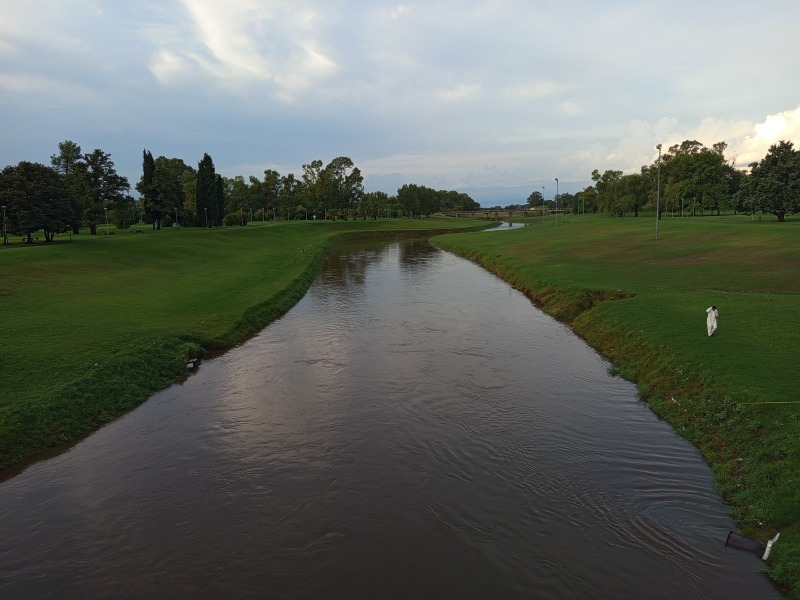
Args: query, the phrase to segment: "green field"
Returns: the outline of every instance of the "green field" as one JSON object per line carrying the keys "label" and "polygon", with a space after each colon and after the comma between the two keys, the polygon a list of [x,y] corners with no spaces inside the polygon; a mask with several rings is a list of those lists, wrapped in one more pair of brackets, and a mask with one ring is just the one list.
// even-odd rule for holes
{"label": "green field", "polygon": [[10,247],[0,249],[0,319],[3,334],[0,349],[0,469],[21,464],[44,449],[73,441],[132,408],[185,372],[187,359],[236,345],[291,308],[305,293],[335,239],[355,235],[375,235],[479,226],[486,222],[442,218],[336,222],[289,222],[209,230],[189,228],[154,231],[144,227],[141,234],[120,230],[109,236],[61,236],[55,243],[25,246],[16,238]]}
{"label": "green field", "polygon": [[[553,216],[522,229],[434,238],[437,245],[477,261],[528,294],[550,314],[571,323],[574,330],[614,363],[613,371],[637,383],[642,396],[657,414],[700,449],[714,471],[718,487],[743,534],[764,540],[780,530],[781,537],[770,558],[769,573],[791,597],[800,597],[800,399],[797,367],[800,344],[800,221],[755,221],[743,216],[661,219],[657,241],[653,214],[647,217],[625,218],[585,215],[560,217],[557,235]],[[705,308],[715,304],[720,312],[719,329],[713,337],[707,337]]]}

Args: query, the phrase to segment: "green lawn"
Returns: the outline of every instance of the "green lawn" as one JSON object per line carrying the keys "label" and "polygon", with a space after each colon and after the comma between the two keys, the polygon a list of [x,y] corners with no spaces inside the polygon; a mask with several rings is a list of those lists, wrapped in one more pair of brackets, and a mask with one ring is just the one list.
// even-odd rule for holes
{"label": "green lawn", "polygon": [[[655,236],[655,219],[653,215],[632,218],[583,215],[560,217],[557,235],[553,216],[522,229],[436,237],[434,243],[477,261],[526,292],[553,315],[570,322],[577,333],[614,362],[614,370],[635,382],[654,411],[699,448],[715,472],[717,483],[743,533],[764,539],[781,530],[783,534],[771,557],[769,573],[793,597],[800,597],[800,399],[797,366],[800,340],[800,219],[784,222],[754,221],[742,216],[661,219],[658,241]],[[715,304],[720,312],[718,332],[711,338],[707,337],[705,308]]]}

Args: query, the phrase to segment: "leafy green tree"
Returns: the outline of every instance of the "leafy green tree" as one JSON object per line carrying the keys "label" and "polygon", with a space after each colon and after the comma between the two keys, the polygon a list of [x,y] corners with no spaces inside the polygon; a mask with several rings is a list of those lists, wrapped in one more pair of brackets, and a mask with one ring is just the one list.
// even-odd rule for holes
{"label": "leafy green tree", "polygon": [[239,175],[231,179],[226,178],[225,185],[230,189],[230,193],[227,198],[226,202],[225,213],[227,214],[240,211],[245,208],[250,206],[250,197],[260,195],[261,182],[254,176],[249,176],[249,185],[243,176]]}
{"label": "leafy green tree", "polygon": [[454,191],[438,190],[415,184],[404,184],[398,191],[395,201],[406,215],[419,217],[428,216],[440,211],[455,211],[480,210],[480,205],[467,194]]}
{"label": "leafy green tree", "polygon": [[282,203],[284,209],[294,210],[298,200],[314,212],[320,212],[326,209],[334,207],[334,200],[328,196],[329,192],[328,187],[332,187],[326,180],[332,175],[323,173],[323,161],[316,159],[310,163],[301,165],[303,170],[299,184],[294,186],[291,203],[287,197]]}
{"label": "leafy green tree", "polygon": [[81,161],[83,156],[81,151],[81,147],[71,140],[66,140],[58,143],[59,153],[51,155],[51,165],[55,171],[64,175],[68,175],[75,164]]}
{"label": "leafy green tree", "polygon": [[739,202],[755,211],[775,215],[779,222],[784,222],[786,214],[800,213],[800,151],[794,149],[793,143],[789,141],[781,141],[770,147],[767,154],[760,162],[752,164],[750,175],[744,177],[739,193],[740,197]]}
{"label": "leafy green tree", "polygon": [[[155,217],[159,228],[162,217],[166,214],[175,219],[176,211],[178,215],[184,212],[184,186],[183,176],[187,166],[181,159],[170,159],[160,155],[155,161],[155,170],[153,180],[153,185],[156,191],[156,203],[154,207]],[[189,219],[184,219],[187,223]]]}
{"label": "leafy green tree", "polygon": [[175,219],[176,209],[179,215],[184,215],[178,222],[189,223],[195,221],[195,214],[194,189],[196,177],[196,171],[181,159],[160,156],[154,160],[150,151],[145,150],[143,154],[143,174],[136,188],[142,196],[143,207],[154,229],[160,229],[162,220],[166,216]]}
{"label": "leafy green tree", "polygon": [[544,203],[544,198],[542,192],[537,190],[532,192],[528,197],[526,202],[528,207],[533,209],[542,207]]}
{"label": "leafy green tree", "polygon": [[118,174],[109,154],[99,149],[95,149],[92,153],[84,155],[84,159],[86,167],[85,178],[87,194],[84,209],[84,219],[90,230],[91,235],[97,235],[97,223],[105,221],[105,211],[113,209],[120,210],[127,210],[127,192],[131,189],[127,178]]}
{"label": "leafy green tree", "polygon": [[453,190],[447,191],[442,190],[437,192],[439,205],[438,210],[445,211],[474,211],[480,209],[480,205],[466,193],[461,193]]}
{"label": "leafy green tree", "polygon": [[576,207],[579,213],[592,212],[592,204],[594,189],[591,185],[583,190],[575,194]]}
{"label": "leafy green tree", "polygon": [[69,226],[72,215],[69,193],[64,177],[51,168],[41,164],[24,161],[15,166],[7,166],[0,174],[0,203],[6,207],[7,229],[20,235],[24,235],[28,244],[33,242],[32,233],[43,229],[45,241],[52,241],[55,233],[66,231]]}
{"label": "leafy green tree", "polygon": [[369,218],[376,219],[385,213],[389,205],[390,198],[385,192],[379,191],[366,193],[360,205],[360,215],[365,219]]}
{"label": "leafy green tree", "polygon": [[441,203],[440,200],[441,194],[435,190],[421,185],[419,189],[420,199],[420,212],[427,217],[429,217],[440,210]]}
{"label": "leafy green tree", "polygon": [[570,193],[563,192],[559,194],[558,203],[560,208],[565,209],[565,211],[568,207],[573,214],[577,213],[576,203],[576,199],[575,195]]}
{"label": "leafy green tree", "polygon": [[622,171],[616,170],[607,170],[601,175],[596,168],[592,173],[591,177],[595,184],[597,205],[599,210],[608,214],[620,214],[623,212],[619,195],[618,184],[622,177]]}
{"label": "leafy green tree", "polygon": [[261,192],[260,196],[255,199],[256,206],[268,210],[275,208],[281,191],[281,177],[279,173],[271,168],[264,171],[264,178],[262,184]]}
{"label": "leafy green tree", "polygon": [[[686,210],[694,214],[698,211],[702,214],[707,210],[720,212],[730,208],[732,204],[731,186],[734,176],[734,168],[725,160],[724,153],[727,146],[726,142],[718,142],[709,149],[696,140],[686,140],[680,144],[673,145],[662,157],[662,169],[663,207],[674,212],[679,209],[682,216]],[[655,172],[656,164],[650,170],[651,175]]]}
{"label": "leafy green tree", "polygon": [[[355,166],[349,157],[340,156],[332,160],[319,174],[316,184],[322,192],[325,205],[333,209],[339,217],[348,218],[351,210],[359,204],[364,196],[363,177],[359,169]],[[317,204],[306,207],[313,211],[319,210],[320,206]]]}
{"label": "leafy green tree", "polygon": [[280,217],[297,204],[297,199],[301,196],[304,187],[303,182],[297,179],[293,173],[290,173],[285,176],[281,177],[280,188],[280,192],[273,211],[273,217],[282,218]]}
{"label": "leafy green tree", "polygon": [[645,182],[644,177],[640,174],[629,174],[621,176],[615,183],[613,187],[614,201],[614,211],[621,215],[633,211],[634,217],[638,217],[640,207],[644,205],[645,201]]}
{"label": "leafy green tree", "polygon": [[187,212],[187,223],[197,223],[203,215],[198,215],[198,212],[196,208],[196,171],[192,168],[192,176],[184,179],[182,187],[183,189],[183,204]]}
{"label": "leafy green tree", "polygon": [[415,217],[413,216],[421,217],[421,209],[422,199],[421,186],[414,184],[405,184],[398,189],[397,196],[397,200],[400,205],[407,216]]}
{"label": "leafy green tree", "polygon": [[59,153],[51,155],[51,165],[56,171],[64,176],[68,188],[71,211],[70,226],[74,235],[79,233],[83,210],[83,200],[86,196],[83,175],[86,171],[82,168],[83,155],[80,146],[69,139],[58,143]]}

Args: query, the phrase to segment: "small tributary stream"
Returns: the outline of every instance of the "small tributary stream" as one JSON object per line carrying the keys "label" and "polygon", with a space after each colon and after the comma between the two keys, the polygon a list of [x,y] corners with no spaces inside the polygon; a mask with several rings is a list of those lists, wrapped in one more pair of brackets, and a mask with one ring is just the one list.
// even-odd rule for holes
{"label": "small tributary stream", "polygon": [[438,250],[422,239],[337,248],[304,299],[289,313],[244,344],[201,365],[197,372],[57,457],[33,465],[0,487],[0,598],[537,598],[760,599],[778,597],[760,573],[757,557],[722,546],[733,522],[713,488],[711,473],[696,451],[638,401],[634,385],[607,374],[608,364],[565,326],[538,311],[524,296],[470,262]]}

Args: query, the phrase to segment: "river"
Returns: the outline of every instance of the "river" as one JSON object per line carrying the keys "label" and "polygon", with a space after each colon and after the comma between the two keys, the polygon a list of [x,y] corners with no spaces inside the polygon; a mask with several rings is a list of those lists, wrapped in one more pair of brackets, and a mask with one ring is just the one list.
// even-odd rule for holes
{"label": "river", "polygon": [[524,296],[470,262],[438,250],[422,239],[341,247],[333,253],[305,298],[286,315],[237,348],[203,363],[195,373],[58,456],[36,463],[0,486],[0,598],[339,598],[732,599],[777,598],[753,555],[723,547],[726,535],[734,526],[697,451],[649,412],[630,383],[607,374],[609,364],[564,326],[537,310]]}

